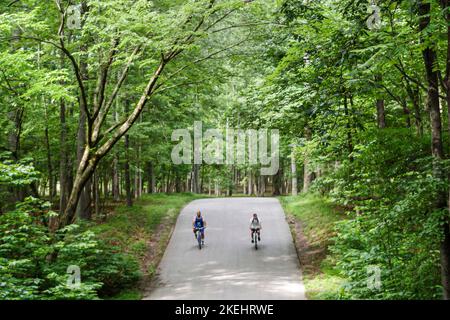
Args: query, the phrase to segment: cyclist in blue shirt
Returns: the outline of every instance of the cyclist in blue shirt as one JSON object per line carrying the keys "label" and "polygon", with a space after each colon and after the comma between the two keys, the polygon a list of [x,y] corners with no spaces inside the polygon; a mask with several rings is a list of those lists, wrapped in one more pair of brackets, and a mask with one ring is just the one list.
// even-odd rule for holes
{"label": "cyclist in blue shirt", "polygon": [[196,214],[196,216],[193,221],[193,229],[195,239],[196,237],[196,231],[199,229],[201,233],[202,241],[203,245],[205,236],[204,229],[206,226],[206,222],[201,214],[200,210],[198,210]]}

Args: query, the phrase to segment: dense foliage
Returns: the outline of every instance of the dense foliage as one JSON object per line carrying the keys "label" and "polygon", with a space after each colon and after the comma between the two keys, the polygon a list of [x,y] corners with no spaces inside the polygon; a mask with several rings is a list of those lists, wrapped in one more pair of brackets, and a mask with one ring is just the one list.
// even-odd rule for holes
{"label": "dense foliage", "polygon": [[[334,270],[347,280],[335,298],[418,299],[450,298],[450,237],[448,205],[450,110],[450,3],[446,0],[401,1],[389,0],[374,4],[360,0],[288,0],[266,1],[219,0],[140,0],[136,1],[114,0],[47,1],[23,0],[0,4],[0,106],[2,134],[0,138],[0,290],[1,298],[96,298],[113,294],[137,280],[135,261],[117,252],[112,244],[97,239],[86,221],[103,219],[109,207],[126,198],[128,207],[145,192],[268,195],[317,191],[345,211],[348,219],[336,223],[336,235],[330,250],[336,256]],[[174,142],[170,137],[174,129],[193,129],[193,120],[202,121],[204,128],[275,129],[280,130],[280,169],[274,176],[261,176],[259,164],[175,165],[170,157]],[[82,271],[82,286],[73,292],[64,285],[68,265],[78,265]],[[80,28],[68,28],[69,5],[80,4]],[[372,270],[379,270],[380,286],[368,286]]]}
{"label": "dense foliage", "polygon": [[[119,252],[112,244],[99,240],[96,234],[84,227],[73,224],[54,233],[50,232],[48,228],[48,222],[50,217],[57,214],[50,210],[50,203],[29,196],[24,202],[17,203],[15,209],[0,215],[0,299],[95,299],[112,295],[127,287],[135,285],[140,276],[139,269],[136,261],[124,254]],[[80,271],[80,282],[70,277],[69,266],[76,266]],[[2,178],[17,173],[17,166],[3,167]],[[30,181],[34,173],[21,170],[23,185]],[[15,179],[13,185],[18,185],[20,179]]]}
{"label": "dense foliage", "polygon": [[[273,126],[282,129],[284,146],[291,145],[297,164],[302,164],[303,192],[317,191],[347,213],[348,219],[336,224],[337,233],[330,248],[335,262],[335,270],[346,279],[346,284],[332,297],[350,299],[431,299],[448,298],[449,251],[448,212],[448,116],[447,109],[449,66],[447,61],[449,10],[447,2],[431,1],[384,1],[377,4],[382,19],[375,29],[368,23],[374,12],[366,1],[316,1],[284,0],[278,8],[273,20],[287,28],[280,28],[264,49],[265,57],[260,60],[266,69],[259,68],[259,77],[245,94],[248,104],[245,119],[261,126]],[[289,149],[283,149],[285,160],[289,159]],[[372,280],[380,282],[375,286],[369,285]]]}
{"label": "dense foliage", "polygon": [[[441,294],[439,264],[440,266],[439,244],[442,240],[441,224],[448,211],[433,209],[434,199],[444,184],[433,178],[430,157],[427,150],[428,139],[418,139],[408,130],[395,130],[387,129],[381,132],[363,132],[364,145],[355,145],[354,162],[345,162],[327,178],[317,181],[317,188],[325,180],[333,185],[330,191],[330,195],[337,205],[348,206],[352,213],[352,219],[340,222],[337,227],[338,232],[332,250],[337,256],[337,266],[349,280],[344,296],[349,298],[426,299],[440,298]],[[376,265],[381,271],[382,291],[374,290],[367,286],[369,268]]]}

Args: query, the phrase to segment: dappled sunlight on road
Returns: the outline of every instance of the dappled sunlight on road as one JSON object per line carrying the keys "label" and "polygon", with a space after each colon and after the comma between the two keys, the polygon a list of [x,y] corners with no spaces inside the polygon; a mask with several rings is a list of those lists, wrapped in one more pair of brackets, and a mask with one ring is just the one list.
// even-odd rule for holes
{"label": "dappled sunlight on road", "polygon": [[[156,278],[145,299],[204,299],[221,300],[268,299],[280,300],[291,299],[306,299],[297,256],[290,232],[280,205],[275,198],[225,198],[223,199],[213,199],[197,200],[186,207],[180,215],[174,233],[158,270]],[[192,233],[191,224],[194,213],[200,207],[207,223],[205,247],[199,251]],[[261,240],[257,251],[251,243],[248,223],[252,212],[258,212],[263,225]]]}

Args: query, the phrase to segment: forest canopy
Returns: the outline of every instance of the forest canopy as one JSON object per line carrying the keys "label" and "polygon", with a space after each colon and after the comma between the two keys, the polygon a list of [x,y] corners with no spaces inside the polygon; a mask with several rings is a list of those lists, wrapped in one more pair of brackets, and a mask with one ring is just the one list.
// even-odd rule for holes
{"label": "forest canopy", "polygon": [[[111,208],[123,203],[130,207],[146,193],[191,193],[212,196],[275,196],[315,194],[328,200],[347,217],[334,225],[335,233],[328,249],[333,256],[333,270],[347,281],[331,299],[450,299],[449,161],[450,125],[450,2],[446,0],[378,0],[264,0],[0,0],[0,106],[2,134],[0,140],[0,299],[94,299],[113,295],[126,287],[134,286],[140,275],[136,261],[106,240],[97,238],[92,228],[106,219]],[[273,175],[261,175],[261,164],[174,164],[171,158],[173,130],[182,129],[194,130],[194,121],[201,121],[204,128],[280,131],[279,170]],[[86,280],[76,292],[64,286],[67,265],[80,264],[87,270]],[[374,266],[381,270],[382,287],[375,290],[367,286],[367,270]]]}

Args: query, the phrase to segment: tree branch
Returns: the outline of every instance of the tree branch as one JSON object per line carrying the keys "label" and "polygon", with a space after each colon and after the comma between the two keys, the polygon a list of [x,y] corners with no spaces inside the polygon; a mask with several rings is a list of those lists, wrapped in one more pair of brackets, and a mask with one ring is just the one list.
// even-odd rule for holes
{"label": "tree branch", "polygon": [[88,120],[88,124],[92,123],[91,122],[91,117],[87,105],[88,105],[86,92],[83,81],[82,76],[80,72],[80,68],[73,55],[69,52],[65,46],[64,39],[64,31],[66,15],[64,10],[61,4],[61,0],[54,0],[60,13],[60,19],[61,19],[59,28],[58,33],[60,44],[60,48],[69,59],[74,69],[78,85],[80,90],[82,102],[84,102],[81,105],[86,115]]}
{"label": "tree branch", "polygon": [[118,93],[124,82],[127,77],[129,69],[135,57],[141,49],[141,44],[134,49],[134,50],[123,70],[110,97],[105,105],[100,107],[98,115],[94,119],[92,135],[91,139],[94,146],[99,142],[100,130],[103,123],[112,105],[116,98]]}

